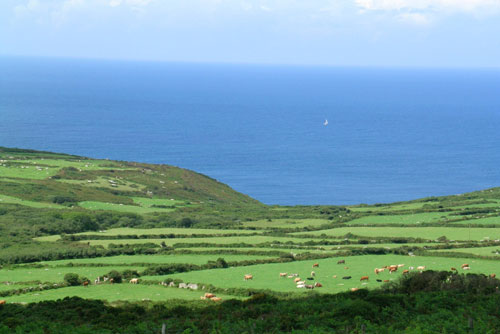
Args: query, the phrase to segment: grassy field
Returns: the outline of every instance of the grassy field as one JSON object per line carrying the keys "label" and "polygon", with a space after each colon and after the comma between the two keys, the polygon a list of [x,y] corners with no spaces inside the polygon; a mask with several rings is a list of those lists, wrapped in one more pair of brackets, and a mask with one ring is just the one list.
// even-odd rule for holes
{"label": "grassy field", "polygon": [[144,214],[156,212],[171,212],[175,210],[174,208],[158,208],[144,207],[137,205],[131,205],[121,204],[109,203],[94,201],[84,201],[77,204],[81,207],[90,210],[106,210],[122,212],[127,212],[140,214]]}
{"label": "grassy field", "polygon": [[462,221],[458,221],[451,223],[453,224],[469,225],[474,225],[485,224],[483,225],[495,224],[500,225],[500,216],[496,216],[498,217],[490,217],[482,218],[470,219]]}
{"label": "grassy field", "polygon": [[91,258],[81,259],[74,259],[38,262],[45,266],[56,266],[67,265],[68,263],[77,264],[100,264],[113,265],[143,263],[157,264],[180,263],[196,264],[197,265],[205,264],[210,261],[215,261],[220,257],[224,258],[227,262],[260,259],[266,259],[272,257],[257,255],[220,255],[198,254],[194,255],[186,254],[177,254],[173,255],[123,255],[108,257]]}
{"label": "grassy field", "polygon": [[107,235],[111,236],[122,235],[151,235],[174,234],[188,235],[197,234],[217,235],[232,234],[249,234],[256,233],[256,231],[247,230],[229,229],[219,230],[221,229],[207,229],[185,228],[153,228],[149,229],[127,228],[115,228],[113,229],[106,230],[103,232],[90,232],[78,233],[75,235]]}
{"label": "grassy field", "polygon": [[59,209],[66,208],[67,210],[67,207],[60,205],[52,203],[38,202],[20,199],[15,197],[0,194],[0,204],[2,203],[11,204],[15,204],[22,205],[34,208],[46,208]]}
{"label": "grassy field", "polygon": [[44,168],[36,166],[22,165],[10,166],[0,165],[0,176],[8,178],[18,178],[38,180],[45,179],[57,174],[58,170],[57,168]]}
{"label": "grassy field", "polygon": [[463,253],[479,255],[484,256],[489,256],[500,257],[500,242],[498,246],[484,247],[462,248],[457,248],[442,250],[435,250],[438,252],[452,252]]}
{"label": "grassy field", "polygon": [[370,216],[364,217],[347,222],[348,225],[360,225],[383,224],[410,224],[431,223],[446,222],[448,217],[448,213],[436,212],[430,212],[426,213],[411,214],[401,215],[382,215]]}
{"label": "grassy field", "polygon": [[6,284],[2,282],[0,282],[0,292],[11,290],[23,289],[33,287],[37,287],[37,285],[18,284]]}
{"label": "grassy field", "polygon": [[[68,287],[44,291],[34,292],[16,296],[7,297],[3,298],[10,303],[27,303],[38,302],[44,300],[55,300],[75,296],[90,299],[101,299],[111,302],[120,300],[135,301],[151,300],[152,301],[162,301],[175,299],[186,300],[199,300],[204,293],[203,289],[195,291],[186,289],[171,288],[155,285],[143,285],[139,284],[135,285],[125,283],[123,284],[112,284],[92,285],[88,287],[79,286],[75,287]],[[240,297],[216,294],[224,300],[231,299],[241,299]],[[211,301],[202,301],[206,303],[215,303]]]}
{"label": "grassy field", "polygon": [[107,248],[109,244],[123,244],[123,245],[127,244],[131,245],[135,244],[150,243],[160,244],[164,242],[168,246],[173,246],[176,244],[197,244],[204,243],[217,245],[218,244],[236,244],[243,243],[251,245],[269,242],[273,243],[276,242],[285,243],[289,242],[294,243],[302,243],[307,241],[308,239],[301,238],[285,237],[261,236],[233,236],[229,237],[218,237],[196,238],[178,238],[156,239],[129,239],[107,240],[82,240],[81,243],[88,243],[93,246],[99,245]]}
{"label": "grassy field", "polygon": [[252,227],[261,229],[280,228],[296,228],[313,227],[317,227],[325,224],[332,223],[328,220],[324,219],[275,219],[271,221],[267,220],[247,221],[242,223],[242,226],[247,227]]}
{"label": "grassy field", "polygon": [[473,240],[478,241],[488,238],[492,240],[500,238],[500,228],[483,228],[451,227],[346,227],[334,229],[306,232],[293,233],[290,235],[313,235],[318,236],[322,235],[339,237],[344,236],[349,233],[356,235],[368,237],[395,237],[420,238],[434,240],[442,236],[446,236],[450,240]]}
{"label": "grassy field", "polygon": [[28,282],[35,281],[56,283],[63,282],[65,273],[76,273],[79,275],[84,276],[92,280],[99,276],[106,274],[112,270],[122,271],[128,269],[140,271],[145,269],[144,267],[134,266],[107,266],[103,267],[68,267],[46,268],[27,268],[5,269],[0,269],[0,282]]}
{"label": "grassy field", "polygon": [[[292,279],[279,277],[279,273],[298,273],[299,277],[305,279],[310,276],[311,271],[315,271],[316,275],[315,280],[310,282],[319,282],[324,286],[314,291],[332,293],[344,291],[351,288],[373,288],[382,284],[375,279],[388,280],[395,280],[402,274],[402,270],[411,267],[426,266],[426,269],[441,270],[448,270],[452,267],[460,268],[463,263],[470,263],[472,273],[500,273],[500,266],[498,261],[486,260],[477,260],[454,258],[428,257],[415,257],[391,255],[368,255],[364,256],[354,256],[345,258],[345,264],[338,265],[337,261],[341,258],[335,258],[307,261],[298,261],[287,263],[267,264],[221,269],[215,269],[162,276],[156,276],[142,277],[146,279],[153,279],[178,278],[186,282],[210,284],[222,288],[233,288],[240,287],[260,289],[270,289],[275,291],[292,292],[307,292],[302,289],[297,289]],[[390,274],[386,271],[378,275],[374,275],[374,268],[394,264],[405,264],[397,273]],[[360,282],[361,276],[369,276],[369,282],[365,285]],[[253,279],[246,281],[242,278],[247,274],[253,275]],[[319,263],[319,268],[312,268],[313,263]],[[345,276],[352,276],[352,279],[346,280],[341,278]]]}

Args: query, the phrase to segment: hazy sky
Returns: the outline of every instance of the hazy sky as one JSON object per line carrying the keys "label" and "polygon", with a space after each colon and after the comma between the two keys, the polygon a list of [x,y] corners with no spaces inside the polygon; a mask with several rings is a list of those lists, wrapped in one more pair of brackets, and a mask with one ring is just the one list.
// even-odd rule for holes
{"label": "hazy sky", "polygon": [[500,0],[259,0],[4,0],[0,0],[0,55],[18,55],[206,62],[240,62],[288,64],[386,66],[435,66],[500,67]]}

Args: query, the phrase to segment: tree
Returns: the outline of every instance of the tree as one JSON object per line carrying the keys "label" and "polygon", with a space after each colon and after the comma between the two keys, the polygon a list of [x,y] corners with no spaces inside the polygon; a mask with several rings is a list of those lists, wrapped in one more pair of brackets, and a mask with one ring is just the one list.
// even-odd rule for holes
{"label": "tree", "polygon": [[108,273],[108,277],[113,280],[114,283],[121,283],[122,281],[122,276],[118,271],[114,270],[113,270]]}
{"label": "tree", "polygon": [[64,276],[64,280],[68,285],[72,286],[76,286],[81,284],[81,281],[78,274],[74,273],[68,273]]}

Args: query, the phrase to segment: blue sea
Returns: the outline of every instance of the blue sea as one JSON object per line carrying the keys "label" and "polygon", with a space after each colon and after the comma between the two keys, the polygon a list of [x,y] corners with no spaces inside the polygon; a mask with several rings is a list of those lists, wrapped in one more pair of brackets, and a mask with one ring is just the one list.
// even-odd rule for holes
{"label": "blue sea", "polygon": [[379,203],[414,199],[426,196],[456,194],[500,185],[500,70],[359,68],[133,62],[0,57],[0,146],[38,149],[101,158],[170,164],[201,172],[267,204],[340,204]]}

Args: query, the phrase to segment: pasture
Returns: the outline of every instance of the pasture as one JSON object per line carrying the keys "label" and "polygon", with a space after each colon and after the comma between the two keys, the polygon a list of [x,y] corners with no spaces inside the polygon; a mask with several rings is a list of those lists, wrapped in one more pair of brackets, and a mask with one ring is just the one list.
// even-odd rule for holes
{"label": "pasture", "polygon": [[186,228],[175,228],[153,228],[149,229],[129,228],[115,228],[107,230],[100,232],[87,232],[77,233],[74,235],[107,235],[111,236],[124,235],[159,235],[176,234],[185,235],[200,234],[213,235],[236,234],[252,234],[257,232],[255,231],[248,230],[226,229],[222,230],[218,229],[208,229]]}
{"label": "pasture", "polygon": [[0,203],[12,204],[16,204],[30,207],[35,208],[46,208],[59,209],[66,208],[67,210],[67,207],[60,205],[52,203],[40,202],[25,200],[15,197],[0,194]]}
{"label": "pasture", "polygon": [[[90,299],[99,299],[111,302],[122,300],[133,301],[162,301],[171,299],[188,300],[195,300],[200,301],[200,297],[204,294],[204,290],[193,290],[173,288],[169,288],[157,285],[147,285],[139,284],[135,285],[129,284],[103,284],[99,285],[91,285],[87,287],[80,286],[74,287],[67,287],[43,291],[34,292],[3,298],[10,303],[27,303],[38,302],[44,300],[53,300],[62,299],[66,297],[78,297]],[[216,294],[224,300],[231,299],[241,299],[241,297],[234,296],[230,296],[223,294]],[[209,300],[202,302],[207,303],[215,303]]]}
{"label": "pasture", "polygon": [[349,233],[357,236],[366,237],[381,237],[420,238],[430,240],[435,240],[440,237],[445,236],[450,240],[470,240],[477,241],[487,239],[493,240],[500,239],[500,228],[454,227],[343,227],[334,229],[305,232],[300,232],[292,233],[289,235],[317,236],[342,237]]}
{"label": "pasture", "polygon": [[[334,293],[346,291],[352,288],[374,288],[382,285],[375,279],[386,280],[395,280],[401,275],[403,270],[413,266],[415,271],[418,266],[425,266],[427,270],[445,270],[449,271],[452,266],[458,268],[465,263],[470,264],[470,273],[500,273],[500,267],[497,261],[472,259],[415,256],[381,255],[364,255],[366,256],[337,257],[319,260],[297,261],[285,263],[274,263],[222,269],[214,269],[161,276],[146,276],[142,279],[156,280],[169,278],[180,279],[184,282],[210,284],[220,288],[238,288],[267,289],[275,291],[305,293],[306,289],[297,289],[293,279],[280,277],[279,273],[297,273],[299,277],[306,280],[306,284],[313,282],[319,282],[324,286],[313,291],[325,293]],[[390,274],[387,270],[375,276],[374,269],[389,265],[397,265],[404,264],[396,273]],[[247,274],[253,275],[253,279],[246,281],[242,278]],[[361,276],[369,276],[369,282],[360,282]],[[314,280],[307,280],[312,271],[316,272]],[[346,264],[337,264],[338,259],[344,259]],[[311,266],[316,263],[320,265],[316,269]],[[347,280],[341,278],[345,276],[352,276]]]}
{"label": "pasture", "polygon": [[443,250],[436,250],[434,251],[441,252],[451,252],[462,253],[478,255],[483,256],[499,257],[500,259],[500,242],[498,246],[482,247],[460,248],[455,248]]}
{"label": "pasture", "polygon": [[145,263],[150,264],[159,264],[182,263],[200,265],[205,264],[210,261],[215,261],[221,257],[223,258],[228,262],[271,258],[270,256],[260,255],[237,255],[225,254],[221,255],[199,254],[176,254],[174,255],[124,255],[105,257],[78,259],[71,259],[63,260],[38,262],[38,264],[50,267],[67,265],[70,263],[75,265],[84,264],[115,265],[126,265],[141,264]]}
{"label": "pasture", "polygon": [[361,225],[384,224],[411,224],[434,223],[443,223],[447,221],[448,217],[448,213],[438,212],[427,212],[425,213],[412,214],[400,215],[380,215],[370,216],[364,217],[347,222],[348,225]]}
{"label": "pasture", "polygon": [[144,267],[136,266],[104,266],[102,267],[54,267],[30,268],[0,269],[0,282],[12,282],[14,283],[38,281],[44,283],[44,282],[57,283],[63,282],[65,274],[70,273],[74,273],[92,280],[99,276],[103,276],[112,270],[123,271],[127,269],[140,271],[145,269]]}
{"label": "pasture", "polygon": [[272,220],[267,220],[247,221],[240,224],[245,227],[250,227],[262,229],[285,228],[294,228],[317,227],[327,224],[331,224],[330,220],[322,219],[276,219]]}
{"label": "pasture", "polygon": [[170,212],[176,210],[173,208],[161,208],[143,207],[139,205],[130,205],[124,204],[108,203],[96,201],[85,201],[77,203],[81,207],[90,210],[103,210],[134,213],[140,214],[144,214],[156,212]]}

